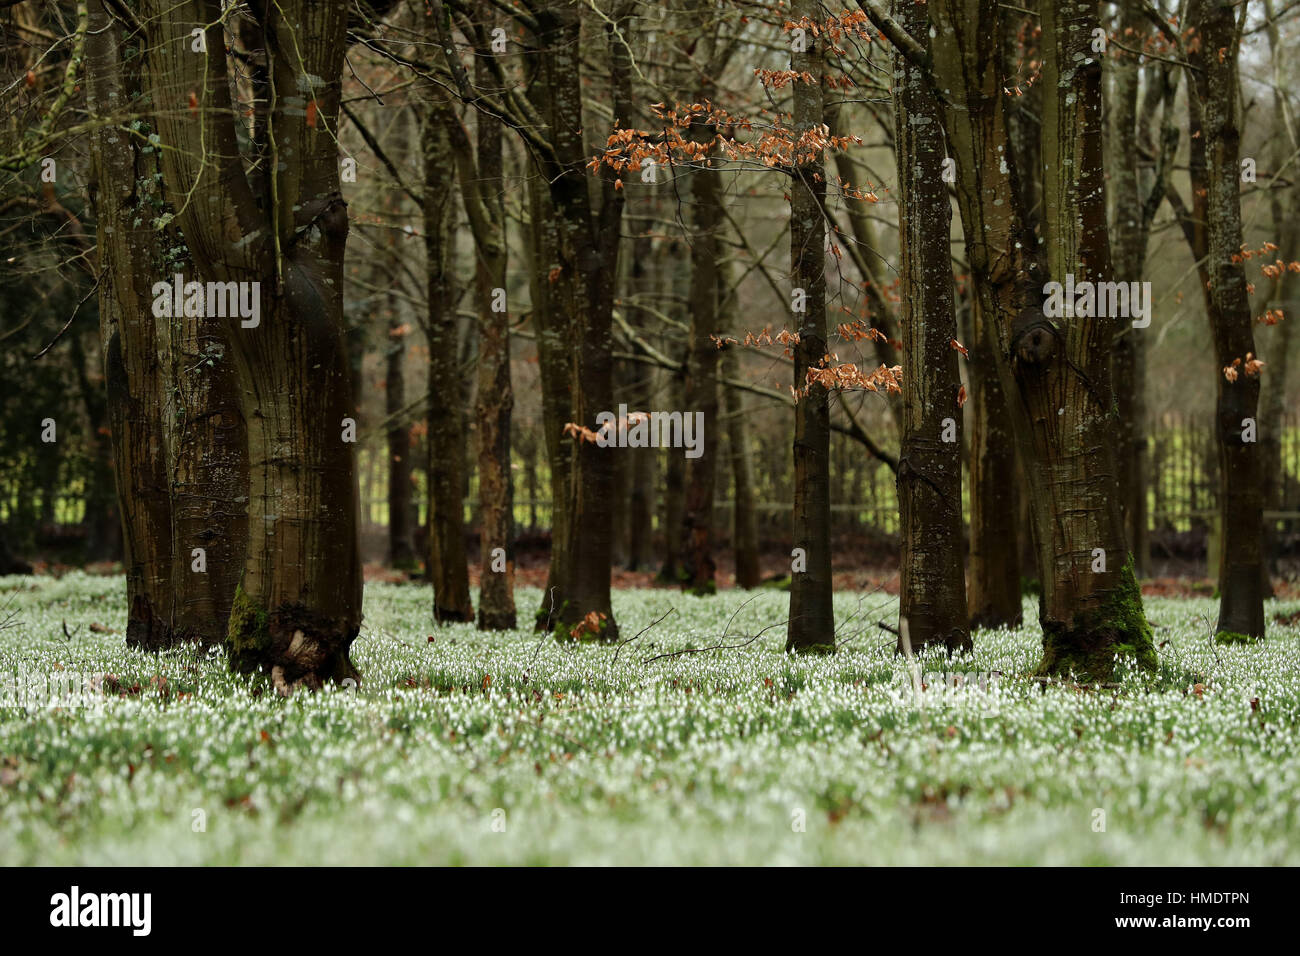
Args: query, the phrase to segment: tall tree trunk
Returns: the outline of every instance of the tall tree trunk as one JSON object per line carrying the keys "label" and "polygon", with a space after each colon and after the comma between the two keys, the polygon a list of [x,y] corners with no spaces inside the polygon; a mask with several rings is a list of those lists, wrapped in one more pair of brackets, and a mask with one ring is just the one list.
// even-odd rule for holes
{"label": "tall tree trunk", "polygon": [[[943,175],[944,147],[939,104],[921,68],[896,52],[893,79],[896,167],[899,171],[899,205],[903,355],[902,439],[897,476],[902,541],[898,652],[904,652],[903,625],[914,648],[940,643],[950,651],[971,649],[963,561],[961,470],[962,458],[960,378],[956,348],[957,329],[949,245],[951,205]],[[896,5],[900,24],[921,47],[928,47],[929,21],[925,6],[903,0]]]}
{"label": "tall tree trunk", "polygon": [[[479,480],[481,575],[478,627],[484,630],[513,630],[517,620],[514,596],[515,546],[511,460],[511,421],[513,405],[510,360],[509,312],[505,298],[507,258],[502,157],[501,126],[496,122],[480,121],[477,132],[477,168],[474,188],[465,195],[466,203],[477,203],[476,214],[470,216],[477,249],[476,275],[479,331],[479,352],[476,412],[479,428],[478,476]],[[480,84],[488,82],[480,65]]]}
{"label": "tall tree trunk", "polygon": [[[1260,441],[1265,457],[1263,472],[1266,482],[1264,506],[1266,510],[1282,511],[1285,494],[1285,475],[1282,452],[1283,415],[1291,365],[1291,353],[1296,321],[1300,316],[1300,297],[1287,294],[1286,285],[1291,274],[1284,270],[1271,281],[1266,308],[1281,310],[1285,318],[1270,331],[1261,329],[1262,346],[1269,360],[1267,377],[1261,383]],[[1292,150],[1300,148],[1300,140],[1291,103],[1284,87],[1286,56],[1271,0],[1264,0],[1264,13],[1267,23],[1275,107],[1271,112],[1275,123],[1271,151],[1273,169],[1280,170],[1285,165]],[[1289,189],[1270,189],[1270,209],[1277,238],[1279,259],[1288,263],[1300,257],[1300,186],[1293,182]],[[1272,575],[1277,572],[1277,521],[1265,521],[1263,591],[1266,597],[1273,596]]]}
{"label": "tall tree trunk", "polygon": [[[574,423],[595,430],[597,414],[613,411],[612,312],[623,198],[610,176],[602,176],[594,210],[586,168],[589,157],[582,133],[581,20],[576,10],[557,5],[538,10],[540,58],[546,65],[543,96],[555,154],[541,158],[556,216],[560,270],[571,279],[564,287],[572,293],[566,302],[574,328],[581,332],[570,344],[576,353],[572,377]],[[610,450],[593,441],[579,441],[566,503],[570,531],[567,575],[558,581],[556,604],[565,634],[606,641],[617,640],[618,632],[610,598],[613,461]],[[605,26],[609,44],[612,100],[617,121],[630,115],[630,54],[625,44],[631,34],[631,19],[624,4]]]}
{"label": "tall tree trunk", "polygon": [[[672,451],[652,450],[662,468],[663,480],[663,492],[660,526],[663,537],[663,555],[657,579],[660,583],[671,586],[680,586],[682,570],[680,563],[684,526],[686,463],[685,457]],[[681,362],[681,370],[662,372],[660,391],[668,408],[680,408],[684,406],[686,365],[689,357],[689,345],[682,354],[673,352],[674,346],[668,345],[668,353],[673,359]],[[689,292],[689,269],[677,267],[675,262],[665,273],[664,291],[673,302],[685,299]]]}
{"label": "tall tree trunk", "polygon": [[[934,67],[950,107],[943,112],[949,146],[956,165],[959,207],[980,310],[993,324],[993,348],[1027,479],[1029,508],[1043,592],[1039,610],[1044,636],[1043,674],[1073,673],[1091,680],[1110,676],[1117,652],[1135,657],[1142,666],[1154,667],[1156,658],[1131,561],[1127,558],[1110,440],[1114,427],[1108,365],[1113,318],[1078,316],[1065,320],[1045,317],[1040,292],[1042,279],[1028,251],[1014,158],[1008,156],[998,5],[992,0],[935,0]],[[1090,48],[1097,17],[1091,4],[1074,2],[1064,8],[1042,4],[1044,109],[1041,135],[1045,230],[1052,279],[1063,282],[1067,273],[1088,281],[1108,278],[1109,261],[1100,152],[1100,66]]]}
{"label": "tall tree trunk", "polygon": [[[752,454],[748,432],[749,423],[743,394],[737,389],[723,388],[724,407],[727,418],[727,434],[730,448],[734,491],[732,539],[737,587],[748,589],[756,587],[761,583],[761,574]],[[721,350],[720,363],[724,378],[738,379],[738,358],[734,347],[726,346]]]}
{"label": "tall tree trunk", "polygon": [[574,444],[563,435],[565,424],[573,420],[571,369],[569,362],[572,334],[569,313],[561,306],[559,285],[567,281],[558,265],[558,244],[549,192],[534,178],[529,180],[530,218],[530,287],[536,334],[545,451],[549,468],[549,485],[551,508],[551,544],[546,585],[535,619],[536,629],[550,631],[559,623],[558,605],[555,601],[563,581],[567,579],[570,556],[570,523],[566,504],[573,471]]}
{"label": "tall tree trunk", "polygon": [[[240,156],[227,69],[227,41],[218,0],[148,4],[151,93],[163,146],[164,176],[197,273],[204,281],[260,283],[258,323],[245,328],[239,313],[221,319],[238,374],[241,410],[248,429],[250,537],[226,637],[233,663],[245,669],[267,667],[278,692],[288,695],[296,686],[319,687],[323,680],[357,676],[348,652],[360,626],[362,593],[355,456],[345,420],[355,416],[348,358],[343,338],[342,264],[348,224],[339,184],[336,132],[347,24],[346,9],[291,0],[257,11],[269,70],[265,149],[255,173],[268,179],[265,204],[258,205]],[[206,54],[192,53],[194,24],[206,24]]]}
{"label": "tall tree trunk", "polygon": [[[1146,575],[1150,561],[1147,507],[1146,343],[1144,331],[1127,324],[1119,330],[1113,349],[1113,378],[1118,412],[1116,446],[1122,515],[1137,575]],[[1109,139],[1113,190],[1112,232],[1114,277],[1120,282],[1139,282],[1143,279],[1150,222],[1146,220],[1139,173],[1139,153],[1133,146],[1138,133],[1139,68],[1136,56],[1118,48],[1107,58],[1114,80],[1113,128]],[[1140,48],[1151,30],[1135,2],[1126,2],[1121,17],[1121,33]]]}
{"label": "tall tree trunk", "polygon": [[1244,266],[1238,255],[1243,245],[1240,199],[1238,54],[1240,36],[1234,16],[1236,5],[1220,0],[1191,0],[1186,23],[1199,40],[1189,49],[1190,165],[1195,229],[1203,229],[1209,279],[1206,302],[1216,359],[1216,427],[1220,488],[1219,616],[1216,639],[1227,642],[1264,636],[1262,531],[1265,490],[1265,456],[1249,431],[1257,431],[1260,379],[1246,371],[1247,356],[1255,353],[1253,325]]}
{"label": "tall tree trunk", "polygon": [[[386,435],[388,462],[388,484],[387,488],[389,563],[392,568],[411,571],[416,565],[412,517],[413,492],[410,430],[407,422],[394,420]],[[388,416],[396,416],[406,405],[405,373],[406,347],[406,331],[400,309],[395,312],[389,324],[385,358],[385,409]]]}
{"label": "tall tree trunk", "polygon": [[127,645],[153,651],[171,645],[173,544],[166,455],[162,427],[162,364],[157,347],[150,278],[145,265],[157,262],[156,235],[143,212],[139,184],[153,174],[135,141],[109,122],[123,123],[138,106],[139,62],[124,63],[122,31],[118,21],[110,17],[101,0],[91,0],[88,6],[87,95],[90,116],[106,122],[92,136],[92,180],[90,188],[98,222],[100,331],[105,368],[108,426],[110,430],[127,580]]}
{"label": "tall tree trunk", "polygon": [[[825,230],[823,213],[825,186],[821,154],[797,157],[790,186],[791,271],[793,288],[804,293],[803,311],[799,314],[798,343],[794,350],[794,388],[800,393],[795,406],[793,526],[796,555],[791,582],[786,651],[830,653],[834,651],[834,619],[832,584],[829,471],[830,435],[828,391],[820,382],[809,382],[808,371],[821,368],[828,350],[825,302]],[[791,49],[791,71],[812,76],[814,82],[794,82],[793,131],[796,138],[824,126],[823,101],[824,66],[820,36],[808,30],[805,50]],[[794,21],[820,22],[820,5],[812,0],[793,0],[790,14]]]}
{"label": "tall tree trunk", "polygon": [[429,287],[428,320],[428,425],[429,573],[433,588],[433,618],[436,623],[470,621],[474,617],[470,595],[464,521],[465,457],[465,434],[463,426],[463,393],[458,356],[458,320],[454,287],[454,191],[448,172],[454,161],[449,125],[459,122],[448,103],[440,99],[432,107],[423,141],[425,171],[424,212]]}
{"label": "tall tree trunk", "polygon": [[[681,584],[683,591],[700,596],[716,592],[716,563],[713,556],[713,503],[717,470],[718,426],[718,401],[717,386],[718,348],[712,337],[718,333],[719,279],[717,234],[722,218],[719,178],[706,154],[701,167],[691,173],[692,216],[690,302],[690,336],[683,415],[703,414],[700,456],[686,460]],[[692,125],[691,136],[695,143],[711,143],[714,128],[697,119]],[[711,102],[714,90],[706,78],[697,92],[696,102]]]}

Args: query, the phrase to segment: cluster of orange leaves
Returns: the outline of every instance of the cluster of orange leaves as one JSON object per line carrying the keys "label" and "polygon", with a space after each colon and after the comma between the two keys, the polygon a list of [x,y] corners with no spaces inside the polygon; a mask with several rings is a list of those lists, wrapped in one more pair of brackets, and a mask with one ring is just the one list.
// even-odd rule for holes
{"label": "cluster of orange leaves", "polygon": [[844,10],[840,15],[828,17],[824,22],[805,17],[797,21],[784,21],[783,26],[783,34],[800,28],[816,37],[821,37],[827,40],[830,51],[839,56],[847,55],[848,51],[839,45],[839,41],[848,37],[860,39],[870,42],[874,39],[870,27],[870,22],[865,12]]}
{"label": "cluster of orange leaves", "polygon": [[1223,372],[1226,380],[1230,383],[1236,382],[1239,368],[1248,377],[1257,377],[1265,363],[1255,358],[1253,353],[1247,353],[1244,364],[1241,358],[1234,359],[1231,365],[1224,367]]}
{"label": "cluster of orange leaves", "polygon": [[824,367],[808,369],[807,383],[801,390],[791,389],[792,396],[797,399],[802,395],[806,396],[811,386],[817,383],[828,390],[833,389],[845,390],[856,389],[877,392],[883,387],[886,393],[902,393],[902,366],[889,367],[882,364],[873,371],[864,374],[855,363],[829,364],[833,357],[827,354],[823,359]]}
{"label": "cluster of orange leaves", "polygon": [[1261,271],[1264,276],[1275,279],[1283,275],[1284,272],[1300,273],[1300,262],[1294,261],[1285,264],[1281,259],[1277,259],[1274,263],[1266,264],[1261,267]]}
{"label": "cluster of orange leaves", "polygon": [[864,339],[887,342],[887,336],[879,330],[870,326],[863,320],[856,320],[838,325],[836,331],[844,339],[850,341],[860,341]]}
{"label": "cluster of orange leaves", "polygon": [[709,336],[718,348],[722,348],[726,345],[742,345],[746,347],[763,348],[776,344],[781,345],[786,356],[790,356],[792,347],[798,344],[800,340],[798,333],[783,329],[774,336],[770,333],[769,328],[765,327],[760,333],[756,334],[747,332],[743,341],[730,336],[724,337],[713,335]]}
{"label": "cluster of orange leaves", "polygon": [[1258,256],[1269,254],[1277,250],[1277,245],[1271,242],[1266,242],[1258,249],[1253,250],[1248,248],[1243,241],[1239,253],[1233,254],[1231,260],[1234,264],[1243,262]]}
{"label": "cluster of orange leaves", "polygon": [[[708,101],[703,103],[677,104],[671,109],[661,102],[651,105],[655,115],[666,123],[658,132],[631,128],[616,128],[609,136],[604,150],[588,162],[587,169],[593,172],[606,165],[617,174],[615,189],[622,189],[622,173],[640,171],[646,160],[669,167],[674,161],[687,164],[707,162],[711,154],[720,153],[729,160],[752,159],[769,167],[805,165],[821,157],[827,149],[843,149],[863,143],[858,136],[832,136],[825,123],[798,133],[781,124],[775,124],[752,141],[736,139],[736,130],[750,132],[756,129],[752,120],[734,115]],[[701,141],[683,135],[683,131],[701,125],[715,128],[713,139]]]}

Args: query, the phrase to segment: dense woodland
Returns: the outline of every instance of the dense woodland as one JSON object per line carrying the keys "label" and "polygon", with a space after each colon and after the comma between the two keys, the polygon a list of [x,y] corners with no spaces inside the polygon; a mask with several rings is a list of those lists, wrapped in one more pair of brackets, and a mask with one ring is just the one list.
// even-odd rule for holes
{"label": "dense woodland", "polygon": [[[1295,112],[1297,5],[1284,0],[902,1],[828,5],[810,0],[417,0],[413,2],[34,0],[0,3],[0,574],[52,562],[121,562],[127,577],[127,644],[151,651],[190,641],[224,645],[238,668],[267,670],[283,693],[357,675],[348,652],[362,624],[363,559],[385,563],[429,590],[433,621],[553,633],[557,640],[623,641],[610,590],[629,571],[706,599],[720,586],[788,588],[787,651],[832,654],[839,638],[831,598],[861,568],[897,569],[897,651],[970,649],[979,629],[1019,624],[1025,588],[1039,595],[1043,674],[1107,678],[1118,655],[1155,666],[1140,585],[1185,552],[1207,561],[1219,602],[1218,641],[1264,637],[1264,600],[1287,575],[1300,467],[1291,367],[1294,290],[1300,289],[1300,139]],[[536,566],[541,605],[517,605],[515,578]]]}

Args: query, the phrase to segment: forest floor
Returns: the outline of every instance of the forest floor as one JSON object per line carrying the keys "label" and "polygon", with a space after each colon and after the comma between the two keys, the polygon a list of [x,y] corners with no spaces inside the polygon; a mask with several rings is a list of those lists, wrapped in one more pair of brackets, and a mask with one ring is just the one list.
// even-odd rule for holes
{"label": "forest floor", "polygon": [[[1296,601],[1269,601],[1270,637],[1254,646],[1216,647],[1209,641],[1216,608],[1209,598],[1148,597],[1161,663],[1155,675],[1125,674],[1115,687],[1093,689],[1033,680],[1041,637],[1028,599],[1025,628],[975,634],[975,654],[950,661],[931,655],[917,662],[921,693],[879,622],[896,616],[895,599],[882,592],[836,594],[842,646],[834,657],[800,661],[782,655],[787,595],[777,591],[729,592],[701,600],[662,590],[616,591],[615,609],[626,640],[672,608],[669,617],[623,646],[561,646],[524,630],[492,635],[465,625],[431,630],[427,588],[371,581],[366,590],[366,621],[353,656],[364,676],[361,686],[279,699],[264,679],[233,676],[221,656],[186,648],[155,657],[124,649],[124,580],[75,572],[59,578],[0,578],[0,681],[0,864],[842,863],[847,864],[1300,864],[1300,628]],[[98,688],[50,701],[50,678],[78,689],[87,677]],[[967,672],[969,684],[951,690],[935,671]],[[531,612],[541,592],[521,588],[520,607]]]}

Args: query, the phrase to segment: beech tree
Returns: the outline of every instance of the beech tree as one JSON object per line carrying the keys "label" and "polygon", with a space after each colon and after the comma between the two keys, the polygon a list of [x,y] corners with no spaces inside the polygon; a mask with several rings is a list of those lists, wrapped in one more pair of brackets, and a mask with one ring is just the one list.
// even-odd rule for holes
{"label": "beech tree", "polygon": [[1214,0],[1190,0],[1187,13],[1190,143],[1189,167],[1192,192],[1192,228],[1199,259],[1206,259],[1205,303],[1216,357],[1216,428],[1220,481],[1219,617],[1215,637],[1224,642],[1256,639],[1265,634],[1263,548],[1264,456],[1257,440],[1261,364],[1255,355],[1254,327],[1245,274],[1240,196],[1240,119],[1238,63],[1241,28],[1248,7]]}
{"label": "beech tree", "polygon": [[152,182],[139,143],[118,127],[137,106],[141,91],[141,63],[124,63],[122,26],[110,17],[101,0],[88,3],[87,96],[90,115],[103,123],[92,138],[92,194],[98,226],[99,265],[104,277],[98,293],[108,406],[119,506],[122,518],[127,586],[127,645],[156,649],[173,643],[173,549],[168,472],[162,425],[163,361],[158,352],[155,320],[150,307],[152,278],[130,264],[157,261],[155,232],[142,216],[136,181]]}
{"label": "beech tree", "polygon": [[821,381],[809,379],[809,371],[822,368],[828,351],[825,297],[825,178],[820,146],[812,146],[809,139],[822,135],[825,70],[821,38],[814,26],[821,22],[820,5],[812,0],[793,0],[790,9],[791,20],[802,33],[791,38],[790,71],[813,78],[796,80],[793,85],[792,131],[796,145],[790,185],[791,285],[802,308],[795,313],[798,342],[793,350],[795,391],[793,539],[796,556],[791,582],[786,651],[830,653],[835,649],[830,532],[830,431],[828,389]]}
{"label": "beech tree", "polygon": [[433,619],[437,623],[473,620],[464,527],[465,439],[462,417],[464,394],[457,360],[459,343],[457,305],[460,298],[454,276],[455,182],[448,172],[456,167],[451,131],[460,123],[446,97],[434,89],[422,143],[425,178],[423,196],[428,282],[428,315],[425,333],[428,341],[428,449],[429,576],[433,587]]}
{"label": "beech tree", "polygon": [[[961,491],[963,385],[959,378],[957,333],[949,239],[951,204],[942,173],[945,160],[940,106],[923,68],[898,51],[894,57],[895,146],[898,172],[903,354],[903,387],[902,441],[897,474],[902,536],[899,651],[904,651],[903,621],[912,647],[941,644],[950,651],[970,649],[963,557]],[[921,49],[928,47],[929,19],[924,5],[899,3],[900,26]]]}
{"label": "beech tree", "polygon": [[352,430],[355,426],[348,356],[342,340],[342,262],[349,221],[339,190],[339,163],[335,140],[347,26],[347,8],[299,2],[248,6],[265,51],[266,97],[253,109],[250,138],[258,162],[246,168],[241,152],[228,70],[225,20],[218,0],[187,0],[147,5],[148,81],[162,154],[163,183],[188,247],[197,281],[247,283],[260,292],[258,323],[247,327],[238,313],[220,318],[238,381],[240,409],[247,427],[249,539],[231,612],[227,641],[233,662],[242,668],[267,667],[279,692],[356,675],[347,652],[360,627],[362,579],[357,537],[358,505]]}
{"label": "beech tree", "polygon": [[[989,0],[935,0],[930,6],[935,25],[933,70],[945,102],[944,125],[955,166],[959,209],[980,312],[992,321],[992,353],[1010,409],[1025,475],[1041,583],[1040,621],[1044,632],[1043,674],[1072,673],[1094,680],[1110,675],[1116,653],[1131,655],[1143,666],[1154,666],[1155,654],[1125,540],[1110,436],[1114,429],[1113,397],[1109,385],[1109,356],[1115,318],[1091,315],[1060,319],[1043,314],[1045,277],[1034,268],[1017,188],[1014,157],[1009,156],[999,6]],[[1044,110],[1040,138],[1047,261],[1051,279],[1108,280],[1110,272],[1104,185],[1101,168],[1101,65],[1091,47],[1097,22],[1095,8],[1086,2],[1063,7],[1042,4]],[[929,69],[932,63],[916,50],[915,57]]]}

